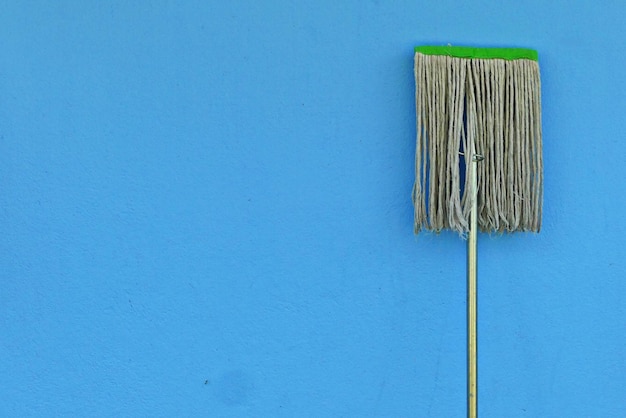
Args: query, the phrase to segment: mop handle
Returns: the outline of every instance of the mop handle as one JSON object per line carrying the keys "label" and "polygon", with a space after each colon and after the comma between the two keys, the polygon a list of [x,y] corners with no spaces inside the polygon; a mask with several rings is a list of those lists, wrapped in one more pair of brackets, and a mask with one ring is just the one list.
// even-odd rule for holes
{"label": "mop handle", "polygon": [[478,191],[477,164],[485,158],[479,154],[473,154],[470,167],[470,179],[469,183],[471,195],[471,205],[470,224],[468,240],[467,259],[467,327],[468,343],[467,347],[468,363],[467,400],[468,418],[477,418],[477,286],[477,250],[478,216],[477,201]]}

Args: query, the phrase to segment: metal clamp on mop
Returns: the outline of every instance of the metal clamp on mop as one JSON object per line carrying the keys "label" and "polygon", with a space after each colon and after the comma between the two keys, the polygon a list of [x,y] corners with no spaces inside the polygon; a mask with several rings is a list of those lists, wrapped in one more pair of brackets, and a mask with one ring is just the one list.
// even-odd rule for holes
{"label": "metal clamp on mop", "polygon": [[484,232],[510,232],[523,231],[540,232],[542,211],[542,142],[540,76],[537,52],[529,49],[511,48],[482,48],[441,46],[420,46],[415,48],[415,66],[417,133],[415,179],[413,190],[414,218],[414,233],[424,230],[439,232],[444,229],[456,231],[468,241],[467,264],[468,295],[467,302],[468,355],[467,390],[468,417],[477,418],[477,241],[478,229]]}

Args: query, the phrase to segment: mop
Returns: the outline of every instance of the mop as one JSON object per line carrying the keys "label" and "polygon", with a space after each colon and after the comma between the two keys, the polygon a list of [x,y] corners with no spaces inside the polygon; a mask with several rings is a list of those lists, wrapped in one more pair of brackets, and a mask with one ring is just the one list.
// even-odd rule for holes
{"label": "mop", "polygon": [[529,49],[513,48],[481,48],[446,46],[420,46],[415,48],[415,68],[417,132],[415,178],[412,196],[414,207],[414,233],[424,230],[438,232],[447,229],[457,232],[468,241],[467,264],[468,295],[467,306],[468,334],[467,408],[469,418],[477,417],[477,300],[476,295],[477,261],[476,248],[478,231],[506,233],[520,231],[540,232],[542,212],[542,144],[540,78],[537,52]]}

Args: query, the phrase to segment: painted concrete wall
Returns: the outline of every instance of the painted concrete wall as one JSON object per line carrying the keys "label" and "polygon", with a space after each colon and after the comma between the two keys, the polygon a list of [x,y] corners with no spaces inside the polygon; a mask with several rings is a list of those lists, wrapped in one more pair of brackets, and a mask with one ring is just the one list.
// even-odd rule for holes
{"label": "painted concrete wall", "polygon": [[626,129],[626,67],[623,30],[626,7],[621,1],[278,1],[76,1],[0,3],[0,416],[406,417],[462,417],[465,409],[465,247],[453,233],[413,236],[411,202],[415,125],[411,50],[415,44],[440,44],[531,47],[539,50],[543,81],[545,172],[544,227],[540,235],[480,236],[480,255],[480,412],[488,417],[626,417],[626,302],[624,136]]}

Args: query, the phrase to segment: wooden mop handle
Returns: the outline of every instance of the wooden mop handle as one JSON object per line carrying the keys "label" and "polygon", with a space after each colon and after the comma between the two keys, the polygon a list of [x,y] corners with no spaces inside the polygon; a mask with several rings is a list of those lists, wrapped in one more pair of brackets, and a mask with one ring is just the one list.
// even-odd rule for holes
{"label": "wooden mop handle", "polygon": [[467,327],[468,343],[467,347],[468,363],[467,399],[468,405],[468,418],[477,418],[477,286],[477,245],[478,223],[478,216],[477,201],[478,191],[477,164],[485,158],[479,154],[473,154],[470,167],[470,179],[469,183],[471,194],[471,205],[470,224],[468,240],[467,261]]}

